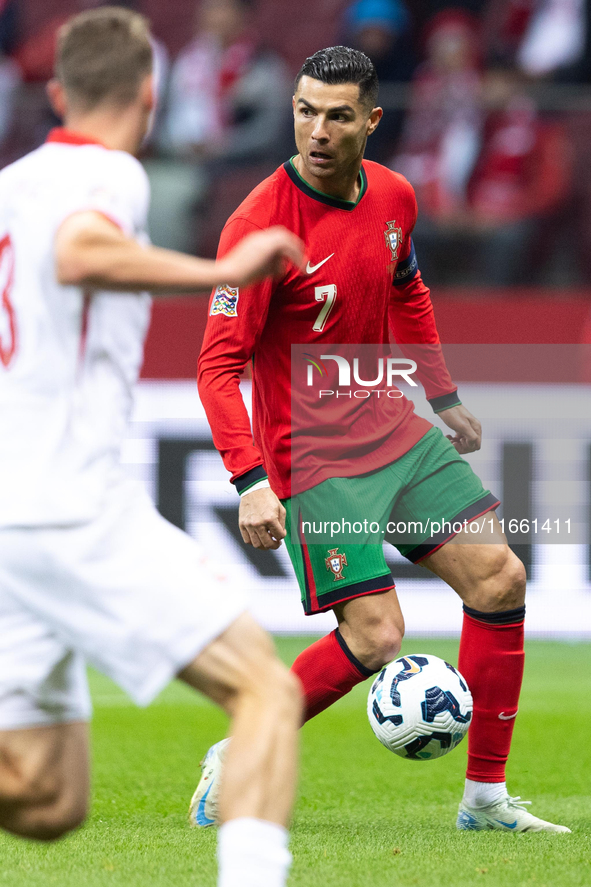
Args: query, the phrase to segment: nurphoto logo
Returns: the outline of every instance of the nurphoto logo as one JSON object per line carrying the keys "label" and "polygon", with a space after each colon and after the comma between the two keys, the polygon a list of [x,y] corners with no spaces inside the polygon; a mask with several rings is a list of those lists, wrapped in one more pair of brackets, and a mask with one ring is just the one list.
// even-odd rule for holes
{"label": "nurphoto logo", "polygon": [[[335,354],[321,354],[318,358],[306,353],[302,356],[307,363],[307,387],[314,387],[317,379],[327,378],[329,374],[325,361],[335,361],[338,371],[338,390],[325,388],[318,391],[319,398],[328,397],[354,397],[365,400],[375,394],[378,398],[382,395],[392,398],[400,398],[404,395],[396,386],[401,380],[413,387],[417,387],[417,382],[411,377],[417,370],[417,362],[405,358],[381,357],[377,358],[374,378],[368,379],[361,378],[359,358],[355,357],[352,361],[341,355]],[[362,387],[354,389],[353,384]]]}

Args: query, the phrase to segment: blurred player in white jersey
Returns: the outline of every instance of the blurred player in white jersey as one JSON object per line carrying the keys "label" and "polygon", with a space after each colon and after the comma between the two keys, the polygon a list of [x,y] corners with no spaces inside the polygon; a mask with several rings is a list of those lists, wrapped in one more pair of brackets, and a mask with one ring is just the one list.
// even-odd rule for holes
{"label": "blurred player in white jersey", "polygon": [[91,711],[85,672],[87,661],[119,683],[140,706],[149,703],[175,674],[224,707],[233,718],[233,740],[228,752],[220,806],[220,886],[283,887],[289,863],[286,826],[292,805],[296,766],[296,731],[302,718],[298,682],[276,659],[270,640],[245,611],[245,600],[209,567],[194,541],[159,516],[141,485],[122,474],[119,453],[141,360],[151,303],[144,290],[169,293],[205,290],[226,282],[229,301],[236,296],[232,287],[280,270],[285,260],[301,264],[302,248],[298,239],[279,227],[248,238],[217,264],[148,246],[145,228],[149,197],[145,172],[134,157],[148,129],[154,105],[150,37],[144,18],[121,8],[108,7],[73,18],[60,33],[56,79],[49,85],[50,100],[66,126],[53,132],[45,145],[0,172],[0,826],[15,834],[45,840],[56,838],[84,821],[88,795],[88,721]]}

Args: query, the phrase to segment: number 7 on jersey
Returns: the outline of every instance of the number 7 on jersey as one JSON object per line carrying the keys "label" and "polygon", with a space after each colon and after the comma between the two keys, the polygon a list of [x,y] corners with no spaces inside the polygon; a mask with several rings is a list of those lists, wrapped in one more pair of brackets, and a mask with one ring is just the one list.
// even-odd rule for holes
{"label": "number 7 on jersey", "polygon": [[322,331],[336,299],[337,291],[336,285],[330,284],[315,287],[315,301],[324,303],[313,326],[313,331]]}

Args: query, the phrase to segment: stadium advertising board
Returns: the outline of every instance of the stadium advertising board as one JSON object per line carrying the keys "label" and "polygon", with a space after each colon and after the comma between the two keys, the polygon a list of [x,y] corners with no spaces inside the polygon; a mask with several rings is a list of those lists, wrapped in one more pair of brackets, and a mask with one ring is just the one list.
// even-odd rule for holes
{"label": "stadium advertising board", "polygon": [[[591,637],[591,390],[575,383],[461,383],[461,399],[483,424],[482,450],[466,457],[486,487],[503,501],[498,513],[509,539],[526,565],[529,578],[527,631],[532,635],[556,637]],[[305,618],[300,604],[298,587],[284,545],[277,551],[258,551],[242,543],[237,520],[239,499],[218,456],[193,382],[162,382],[144,381],[139,386],[134,417],[123,452],[127,469],[145,482],[163,514],[198,539],[234,579],[249,590],[253,610],[266,627],[277,632],[323,632],[335,626],[332,613]],[[425,570],[407,561],[386,544],[386,558],[395,578],[409,633],[457,634],[461,626],[461,604],[452,591]],[[403,385],[404,394],[414,400],[417,413],[447,431],[425,400],[422,390]],[[243,394],[250,410],[250,385],[243,384]]]}

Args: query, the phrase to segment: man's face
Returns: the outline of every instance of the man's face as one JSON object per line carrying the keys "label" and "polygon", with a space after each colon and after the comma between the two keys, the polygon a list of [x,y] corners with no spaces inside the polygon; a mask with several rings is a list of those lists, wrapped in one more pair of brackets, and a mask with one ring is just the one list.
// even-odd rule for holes
{"label": "man's face", "polygon": [[199,29],[218,38],[224,47],[231,44],[245,27],[245,11],[243,5],[237,0],[206,0],[200,4],[198,13]]}
{"label": "man's face", "polygon": [[327,84],[308,76],[302,76],[293,100],[296,145],[306,170],[314,176],[322,178],[337,176],[352,166],[363,152],[367,137],[376,127],[381,116],[381,109],[370,109],[359,100],[359,85],[354,83],[333,85]]}

